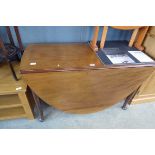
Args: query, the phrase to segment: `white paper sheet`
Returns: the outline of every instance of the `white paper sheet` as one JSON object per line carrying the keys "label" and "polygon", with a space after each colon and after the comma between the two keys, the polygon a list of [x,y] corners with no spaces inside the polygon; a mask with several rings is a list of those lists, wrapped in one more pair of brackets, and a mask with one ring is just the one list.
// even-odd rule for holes
{"label": "white paper sheet", "polygon": [[144,53],[141,51],[128,51],[128,52],[141,62],[154,62],[154,60],[152,59]]}
{"label": "white paper sheet", "polygon": [[128,55],[124,54],[120,54],[116,55],[107,55],[107,56],[113,64],[126,63],[135,63]]}

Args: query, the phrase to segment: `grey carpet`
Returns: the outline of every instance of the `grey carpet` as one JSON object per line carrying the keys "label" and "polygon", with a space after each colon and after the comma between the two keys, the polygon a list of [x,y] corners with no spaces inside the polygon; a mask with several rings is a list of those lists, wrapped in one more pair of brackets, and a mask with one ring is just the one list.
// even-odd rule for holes
{"label": "grey carpet", "polygon": [[46,105],[44,107],[44,112],[46,117],[44,122],[39,122],[37,119],[33,120],[22,119],[10,120],[0,121],[0,128],[5,128],[12,129],[10,128],[21,129],[33,129],[33,128],[37,129],[42,128],[49,129],[53,128],[64,129],[94,129],[92,128],[99,129],[105,129],[109,128],[116,129],[125,129],[132,128],[130,129],[139,128],[155,128],[155,103],[148,103],[142,104],[132,105],[127,109],[129,110],[123,110],[120,108],[122,104],[121,102],[109,108],[99,112],[90,114],[68,114],[61,111],[55,109]]}

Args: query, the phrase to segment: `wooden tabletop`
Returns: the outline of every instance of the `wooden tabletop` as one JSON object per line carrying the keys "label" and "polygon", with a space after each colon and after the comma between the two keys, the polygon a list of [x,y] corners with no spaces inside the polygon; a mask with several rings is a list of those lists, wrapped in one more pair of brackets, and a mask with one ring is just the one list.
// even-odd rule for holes
{"label": "wooden tabletop", "polygon": [[86,68],[91,69],[89,68],[103,67],[103,65],[97,57],[95,53],[91,49],[88,44],[81,44],[76,43],[74,44],[35,44],[29,45],[26,49],[22,58],[20,69],[21,71],[36,70],[41,70],[48,69],[52,70],[69,69],[81,69]]}
{"label": "wooden tabletop", "polygon": [[[31,88],[34,93],[39,96],[42,100],[60,110],[71,113],[88,113],[98,111],[113,105],[127,97],[131,93],[135,90],[141,85],[143,81],[147,79],[150,74],[154,71],[154,67],[147,67],[143,65],[139,67],[136,65],[129,66],[125,65],[123,66],[111,65],[108,67],[102,64],[98,58],[95,52],[92,51],[88,44],[36,44],[34,45],[29,45],[26,49],[22,58],[20,71],[21,70],[23,74],[23,79],[27,85]],[[74,71],[67,71],[70,69],[74,69]],[[48,73],[47,70],[51,70]]]}
{"label": "wooden tabletop", "polygon": [[71,44],[32,44],[27,47],[25,51],[21,61],[20,70],[22,74],[31,73],[40,73],[58,71],[74,71],[87,70],[91,70],[109,68],[126,68],[134,67],[155,66],[155,64],[149,63],[140,63],[130,64],[106,65],[102,63],[95,52],[90,48],[88,44],[80,43],[73,43]]}

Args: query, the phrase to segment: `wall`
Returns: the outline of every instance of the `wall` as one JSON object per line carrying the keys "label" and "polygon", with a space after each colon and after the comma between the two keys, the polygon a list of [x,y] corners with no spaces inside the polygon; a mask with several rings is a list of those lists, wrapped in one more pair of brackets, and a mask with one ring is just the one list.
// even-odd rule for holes
{"label": "wall", "polygon": [[[60,42],[87,42],[90,40],[91,40],[93,33],[93,27],[89,26],[27,26],[29,27],[24,26],[20,26],[19,29],[24,46],[27,46],[27,44],[34,43],[41,43]],[[128,31],[115,30],[111,28],[110,27],[108,32],[107,39],[108,40],[129,40],[131,33],[132,32]],[[8,42],[8,37],[7,39],[6,31],[4,27],[1,27],[0,29],[0,33],[5,42]],[[15,38],[15,33],[14,35],[13,27],[11,27],[11,30],[13,34],[14,38]],[[101,38],[101,30],[100,33],[99,38]],[[16,39],[15,40],[15,42],[17,42]]]}

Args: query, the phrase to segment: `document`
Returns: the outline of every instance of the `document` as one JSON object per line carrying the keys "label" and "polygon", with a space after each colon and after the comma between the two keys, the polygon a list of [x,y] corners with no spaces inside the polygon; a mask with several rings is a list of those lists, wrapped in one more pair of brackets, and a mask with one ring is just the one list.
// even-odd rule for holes
{"label": "document", "polygon": [[154,62],[154,60],[150,58],[150,57],[141,51],[128,51],[129,53],[141,62]]}
{"label": "document", "polygon": [[106,55],[110,60],[113,64],[127,63],[135,63],[134,60],[133,60],[126,54],[118,54],[116,55]]}

